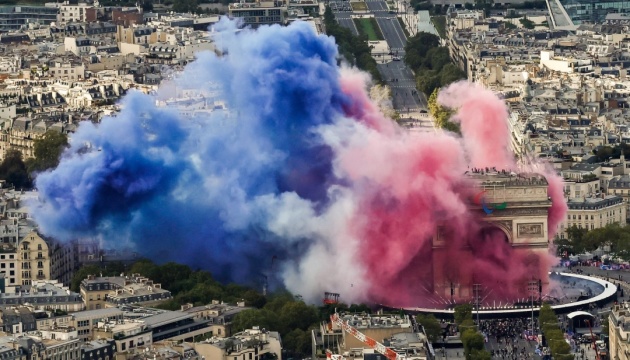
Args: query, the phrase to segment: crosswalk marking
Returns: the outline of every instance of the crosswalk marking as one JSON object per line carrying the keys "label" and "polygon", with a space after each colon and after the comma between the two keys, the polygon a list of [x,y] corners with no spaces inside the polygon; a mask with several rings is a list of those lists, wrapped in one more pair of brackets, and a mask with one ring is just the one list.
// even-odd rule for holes
{"label": "crosswalk marking", "polygon": [[391,88],[400,88],[415,89],[415,85],[390,85]]}

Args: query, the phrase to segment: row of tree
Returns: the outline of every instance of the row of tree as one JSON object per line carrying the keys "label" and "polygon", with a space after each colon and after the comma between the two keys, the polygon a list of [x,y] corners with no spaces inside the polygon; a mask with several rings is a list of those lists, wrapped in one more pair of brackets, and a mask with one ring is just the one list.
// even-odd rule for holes
{"label": "row of tree", "polygon": [[460,128],[459,124],[451,122],[450,119],[453,114],[452,110],[444,107],[437,102],[438,93],[440,89],[436,88],[431,95],[428,100],[428,106],[429,112],[433,118],[434,124],[436,128],[444,129],[453,132],[458,133],[460,132]]}
{"label": "row of tree", "polygon": [[608,146],[602,146],[597,148],[593,150],[593,153],[599,162],[605,162],[611,159],[619,159],[622,154],[626,157],[630,159],[630,145],[623,143],[614,147]]}
{"label": "row of tree", "polygon": [[324,23],[326,30],[326,34],[335,38],[340,54],[345,58],[347,62],[365,71],[369,72],[375,82],[382,84],[383,82],[381,75],[378,70],[376,61],[371,54],[371,46],[369,46],[367,37],[365,35],[359,36],[354,36],[350,30],[338,24],[330,7],[327,5],[324,16]]}
{"label": "row of tree", "polygon": [[438,36],[424,32],[420,32],[409,39],[405,47],[405,62],[416,73],[416,83],[418,89],[429,96],[438,88],[443,87],[455,81],[464,79],[465,75],[450,59],[448,48],[440,45],[440,40]]}
{"label": "row of tree", "polygon": [[539,324],[553,358],[557,360],[573,360],[574,356],[571,352],[571,346],[565,341],[564,334],[559,325],[557,316],[549,304],[543,304],[540,310],[539,317]]}
{"label": "row of tree", "polygon": [[613,223],[601,228],[590,230],[573,225],[567,228],[567,238],[563,239],[558,237],[553,241],[557,247],[558,254],[563,255],[565,252],[569,254],[581,254],[587,252],[591,252],[603,246],[609,246],[611,254],[624,260],[630,261],[630,226],[621,226],[617,223]]}
{"label": "row of tree", "polygon": [[56,167],[59,162],[61,154],[68,144],[67,135],[51,130],[45,133],[41,138],[34,140],[34,153],[35,157],[24,160],[22,153],[18,150],[13,149],[6,152],[3,160],[0,164],[0,180],[6,181],[8,185],[15,187],[17,189],[28,189],[32,188],[34,176],[38,173]]}
{"label": "row of tree", "polygon": [[455,323],[458,327],[460,335],[460,339],[464,347],[464,352],[466,360],[491,360],[491,354],[485,348],[485,340],[483,335],[478,330],[473,320],[472,314],[473,308],[471,304],[463,304],[455,307],[454,312]]}

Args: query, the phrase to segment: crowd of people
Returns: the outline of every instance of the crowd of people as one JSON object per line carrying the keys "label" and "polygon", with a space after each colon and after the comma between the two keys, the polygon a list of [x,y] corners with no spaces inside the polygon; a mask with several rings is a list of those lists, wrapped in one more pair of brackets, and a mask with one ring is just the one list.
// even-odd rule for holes
{"label": "crowd of people", "polygon": [[537,328],[538,328],[537,319],[534,319],[534,330],[532,333],[532,327],[531,318],[525,319],[521,318],[513,319],[502,319],[484,320],[480,321],[479,328],[489,342],[496,344],[496,348],[492,347],[490,351],[493,359],[508,359],[512,360],[531,359],[532,348],[526,342],[535,339],[533,334],[538,333]]}

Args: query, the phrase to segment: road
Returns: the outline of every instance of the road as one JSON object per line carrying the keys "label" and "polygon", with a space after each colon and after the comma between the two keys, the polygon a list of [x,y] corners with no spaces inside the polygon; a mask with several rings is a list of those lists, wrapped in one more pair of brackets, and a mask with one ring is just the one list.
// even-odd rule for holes
{"label": "road", "polygon": [[338,12],[334,12],[335,18],[340,25],[351,30],[353,34],[353,35],[358,36],[359,34],[357,29],[351,17],[353,13],[350,11],[340,11]]}
{"label": "road", "polygon": [[426,97],[422,93],[417,91],[415,87],[415,81],[412,71],[401,61],[392,61],[387,63],[378,65],[379,72],[390,87],[392,92],[393,107],[404,117],[404,112],[416,112],[427,108]]}
{"label": "road", "polygon": [[[388,60],[389,62],[380,61],[378,68],[383,78],[391,88],[392,92],[393,107],[404,117],[406,113],[423,111],[427,110],[427,100],[425,95],[415,89],[415,78],[413,72],[401,61]],[[374,16],[386,42],[390,53],[389,59],[397,58],[404,59],[404,49],[407,39],[403,30],[395,14],[391,14],[384,0],[365,0],[368,8],[368,13]],[[353,34],[359,35],[351,16],[352,12],[344,10],[344,1],[336,1],[337,10],[332,9],[339,24],[351,30]]]}
{"label": "road", "polygon": [[400,57],[404,56],[404,48],[407,41],[405,34],[395,14],[390,13],[384,0],[366,0],[366,3],[369,10],[375,17],[383,35],[391,51],[395,53],[398,52]]}

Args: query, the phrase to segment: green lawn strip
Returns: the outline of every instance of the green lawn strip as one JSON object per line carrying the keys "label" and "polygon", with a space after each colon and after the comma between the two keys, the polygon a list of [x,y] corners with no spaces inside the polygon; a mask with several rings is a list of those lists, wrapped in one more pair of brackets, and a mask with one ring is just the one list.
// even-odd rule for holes
{"label": "green lawn strip", "polygon": [[384,37],[378,24],[376,18],[372,17],[370,18],[369,19],[370,23],[375,33],[377,40],[384,40]]}
{"label": "green lawn strip", "polygon": [[360,35],[365,35],[369,41],[376,41],[383,40],[383,36],[374,18],[354,18],[353,20],[358,31]]}
{"label": "green lawn strip", "polygon": [[440,37],[444,39],[446,38],[446,17],[444,16],[435,16],[431,18],[431,19]]}

